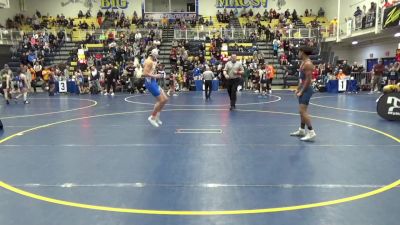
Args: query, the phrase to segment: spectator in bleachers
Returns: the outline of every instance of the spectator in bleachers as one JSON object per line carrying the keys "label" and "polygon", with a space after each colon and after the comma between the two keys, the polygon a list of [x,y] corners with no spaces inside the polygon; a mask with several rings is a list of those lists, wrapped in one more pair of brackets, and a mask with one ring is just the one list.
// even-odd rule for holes
{"label": "spectator in bleachers", "polygon": [[85,20],[82,24],[81,20],[79,23],[79,28],[82,29],[86,30],[90,27],[89,26]]}
{"label": "spectator in bleachers", "polygon": [[10,50],[11,55],[11,59],[15,59],[16,58],[17,50],[16,46],[15,45],[11,45]]}
{"label": "spectator in bleachers", "polygon": [[293,21],[299,20],[298,17],[297,11],[294,9],[292,13],[292,17]]}
{"label": "spectator in bleachers", "polygon": [[281,55],[280,60],[280,65],[287,65],[288,63],[288,58],[285,52]]}
{"label": "spectator in bleachers", "polygon": [[250,17],[253,17],[254,14],[251,8],[250,7],[248,14]]}
{"label": "spectator in bleachers", "polygon": [[103,13],[100,9],[97,14],[97,18],[102,17],[103,17]]}
{"label": "spectator in bleachers", "polygon": [[142,36],[140,32],[137,32],[135,35],[135,39],[136,41],[140,41],[142,38]]}
{"label": "spectator in bleachers", "polygon": [[91,17],[91,14],[90,9],[88,9],[85,15],[87,19]]}
{"label": "spectator in bleachers", "polygon": [[277,58],[278,54],[278,50],[280,46],[280,42],[279,40],[275,38],[273,41],[273,46],[274,56],[276,56]]}
{"label": "spectator in bleachers", "polygon": [[212,65],[217,65],[219,62],[219,58],[218,58],[214,55],[212,53],[210,61],[211,66]]}
{"label": "spectator in bleachers", "polygon": [[344,73],[342,69],[340,69],[338,74],[336,75],[336,79],[341,80],[345,79],[346,78],[346,74]]}
{"label": "spectator in bleachers", "polygon": [[385,0],[383,6],[384,8],[388,8],[394,5],[387,0]]}
{"label": "spectator in bleachers", "polygon": [[80,19],[84,17],[84,15],[81,9],[78,14],[78,18]]}
{"label": "spectator in bleachers", "polygon": [[372,2],[371,1],[370,8],[368,11],[369,14],[371,14],[375,15],[376,14],[376,10],[377,6],[376,3]]}
{"label": "spectator in bleachers", "polygon": [[305,17],[309,17],[310,14],[308,9],[306,9],[304,15]]}
{"label": "spectator in bleachers", "polygon": [[354,11],[354,15],[356,23],[356,28],[359,27],[361,27],[361,25],[357,25],[357,24],[361,24],[362,23],[361,19],[362,21],[362,16],[363,12],[361,11],[360,6],[357,6],[357,8],[355,12]]}
{"label": "spectator in bleachers", "polygon": [[289,19],[291,15],[289,9],[287,9],[284,13],[285,18],[288,19]]}
{"label": "spectator in bleachers", "polygon": [[318,12],[318,16],[316,17],[325,17],[325,12],[323,8],[321,6]]}
{"label": "spectator in bleachers", "polygon": [[254,16],[259,20],[261,20],[261,15],[258,11],[257,14]]}
{"label": "spectator in bleachers", "polygon": [[29,64],[32,66],[36,63],[37,57],[37,56],[34,51],[30,51],[30,52],[27,58]]}

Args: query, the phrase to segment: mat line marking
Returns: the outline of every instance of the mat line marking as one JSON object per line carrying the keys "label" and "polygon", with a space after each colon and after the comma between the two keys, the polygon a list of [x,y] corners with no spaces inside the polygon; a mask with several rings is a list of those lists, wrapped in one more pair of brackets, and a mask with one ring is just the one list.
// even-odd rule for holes
{"label": "mat line marking", "polygon": [[222,129],[176,129],[175,134],[221,134],[223,133]]}
{"label": "mat line marking", "polygon": [[[70,100],[88,101],[94,103],[88,106],[72,109],[59,111],[53,112],[43,113],[27,115],[12,116],[8,117],[4,117],[0,118],[2,120],[19,118],[23,118],[39,116],[50,115],[58,114],[67,112],[76,111],[93,107],[97,105],[98,103],[97,101],[89,99],[83,99],[69,98],[66,100]],[[49,99],[52,100],[59,100],[59,98],[55,98],[53,99]],[[33,98],[36,99],[47,99],[45,98]]]}
{"label": "mat line marking", "polygon": [[[377,112],[369,111],[360,110],[350,109],[342,108],[338,107],[334,107],[322,105],[310,102],[310,106],[311,105],[323,108],[339,110],[339,111],[343,111],[356,112],[362,113],[377,114]],[[321,96],[317,97],[311,98],[311,100],[316,99],[329,98],[336,97],[338,96]]]}
{"label": "mat line marking", "polygon": [[[68,182],[60,184],[41,184],[37,183],[17,184],[10,184],[10,186],[24,188],[22,187],[33,188],[47,187],[60,188],[84,188],[88,187],[103,188],[121,188],[128,187],[137,188],[156,187],[167,188],[171,187],[180,188],[274,188],[285,189],[308,188],[335,189],[365,188],[381,188],[386,185],[370,184],[358,184],[360,185],[352,184],[228,184],[210,183],[188,184],[170,184],[146,183],[142,182],[130,183],[112,183],[90,184],[86,184],[66,183]],[[400,186],[395,187],[400,189]]]}
{"label": "mat line marking", "polygon": [[[114,212],[139,214],[160,215],[198,216],[227,215],[233,215],[254,214],[290,211],[321,207],[345,203],[374,196],[390,190],[400,185],[400,180],[397,181],[375,190],[357,195],[333,200],[315,203],[299,205],[260,209],[231,210],[209,211],[183,211],[161,210],[136,209],[111,207],[78,203],[51,198],[39,195],[22,190],[12,186],[4,182],[0,181],[0,187],[20,195],[50,203],[73,207],[80,208],[103,211]],[[65,120],[40,126],[14,134],[1,140],[0,143],[3,143],[15,137],[19,136],[23,133],[31,132],[39,129],[48,127],[73,121],[117,115],[137,114],[138,113],[151,112],[151,110],[143,111],[125,112],[97,115]],[[319,116],[313,116],[311,117],[342,123],[349,124],[363,128],[383,135],[399,143],[400,143],[400,139],[382,131],[359,124],[342,120]],[[257,110],[238,110],[236,111],[249,112],[268,113],[285,115],[298,116],[298,114],[293,113]],[[166,111],[228,111],[221,109],[171,109]]]}
{"label": "mat line marking", "polygon": [[[166,106],[183,107],[228,107],[229,105],[230,104],[218,105],[207,104],[199,105],[184,105],[170,104],[166,104]],[[268,95],[276,98],[278,99],[264,102],[247,103],[241,104],[235,104],[238,106],[260,105],[264,104],[268,104],[278,102],[282,100],[282,97],[275,95]],[[129,103],[143,105],[147,105],[154,106],[154,103],[137,102],[128,100],[131,98],[136,98],[142,96],[147,96],[145,95],[141,95],[137,96],[129,96],[124,99],[124,101]]]}
{"label": "mat line marking", "polygon": [[[7,147],[64,147],[157,147],[180,146],[184,146],[188,145],[192,146],[215,147],[224,147],[231,146],[231,144],[193,144],[189,143],[171,144],[147,144],[133,143],[131,144],[96,144],[92,145],[80,144],[62,144],[56,145],[58,144],[52,145],[43,144],[37,145],[29,144],[23,145],[5,144],[0,146]],[[331,144],[312,144],[307,147],[375,147],[373,148],[380,147],[399,147],[400,149],[400,145],[345,145],[337,144],[339,145]],[[286,147],[299,147],[299,145],[291,144],[262,144],[264,143],[256,144],[236,144],[235,142],[234,146],[263,146]],[[23,149],[24,152],[30,149]],[[380,152],[384,149],[379,149]],[[47,149],[42,149],[45,150]]]}
{"label": "mat line marking", "polygon": [[201,216],[224,215],[232,215],[253,214],[270,213],[288,211],[292,211],[313,208],[321,207],[354,201],[357,200],[369,197],[385,192],[394,188],[400,185],[400,179],[398,181],[378,189],[365,193],[357,195],[350,197],[333,200],[324,202],[300,205],[283,207],[275,208],[259,209],[237,210],[215,211],[182,211],[160,210],[128,209],[130,208],[118,208],[94,205],[83,204],[79,203],[60,200],[46,197],[35,194],[19,189],[0,181],[0,186],[12,192],[28,197],[46,202],[51,203],[73,207],[80,208],[102,211],[125,213],[141,214],[158,215],[167,215],[190,216]]}

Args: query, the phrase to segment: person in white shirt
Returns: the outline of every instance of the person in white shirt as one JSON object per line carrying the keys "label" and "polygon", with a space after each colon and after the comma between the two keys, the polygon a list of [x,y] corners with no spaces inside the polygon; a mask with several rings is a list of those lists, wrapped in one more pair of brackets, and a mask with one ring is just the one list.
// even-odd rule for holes
{"label": "person in white shirt", "polygon": [[209,66],[206,66],[206,70],[207,71],[203,72],[202,76],[205,83],[205,92],[206,100],[210,100],[212,89],[212,81],[214,78],[215,77],[213,72],[211,70]]}
{"label": "person in white shirt", "polygon": [[265,95],[266,95],[265,88],[266,90],[267,84],[267,71],[265,70],[265,66],[262,64],[259,65],[258,73],[260,77],[260,94]]}
{"label": "person in white shirt", "polygon": [[139,32],[135,34],[135,40],[138,41],[143,38],[142,37],[142,36],[140,32]]}
{"label": "person in white shirt", "polygon": [[237,88],[240,82],[240,78],[243,74],[244,70],[243,65],[237,61],[237,57],[234,53],[231,57],[230,61],[226,63],[224,70],[224,75],[227,80],[227,89],[230,99],[230,109],[231,111],[236,109],[236,102],[237,98],[236,96],[237,92]]}

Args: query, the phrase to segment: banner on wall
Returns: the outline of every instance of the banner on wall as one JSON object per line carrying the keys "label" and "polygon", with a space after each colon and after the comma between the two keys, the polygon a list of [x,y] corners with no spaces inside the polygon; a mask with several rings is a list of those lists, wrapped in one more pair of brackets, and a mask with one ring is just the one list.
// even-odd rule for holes
{"label": "banner on wall", "polygon": [[155,21],[163,19],[165,17],[170,20],[182,19],[189,20],[196,19],[196,13],[194,12],[192,13],[145,13],[145,17],[144,17],[147,21],[151,20]]}
{"label": "banner on wall", "polygon": [[400,121],[400,93],[391,93],[383,95],[377,100],[377,113],[383,118],[390,121]]}
{"label": "banner on wall", "polygon": [[259,8],[267,8],[268,2],[268,0],[216,0],[216,8]]}
{"label": "banner on wall", "polygon": [[100,8],[103,9],[125,9],[127,8],[129,4],[128,0],[100,0]]}
{"label": "banner on wall", "polygon": [[384,13],[384,17],[383,22],[384,20],[383,27],[383,28],[387,28],[399,26],[400,24],[400,4],[395,5],[395,6],[385,9]]}

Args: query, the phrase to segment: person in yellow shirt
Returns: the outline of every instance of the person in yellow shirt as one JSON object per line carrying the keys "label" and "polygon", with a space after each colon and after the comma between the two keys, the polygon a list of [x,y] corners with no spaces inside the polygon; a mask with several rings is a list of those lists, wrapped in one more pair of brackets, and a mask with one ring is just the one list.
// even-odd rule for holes
{"label": "person in yellow shirt", "polygon": [[36,72],[31,65],[28,65],[28,69],[30,74],[31,74],[30,79],[30,84],[31,88],[33,88],[35,94],[36,92]]}
{"label": "person in yellow shirt", "polygon": [[43,90],[47,90],[49,89],[48,82],[50,78],[51,70],[47,67],[43,69],[42,72],[42,77],[44,82],[43,87],[42,85]]}
{"label": "person in yellow shirt", "polygon": [[43,79],[46,83],[48,82],[50,74],[51,73],[50,69],[46,67],[47,68],[43,69],[42,73]]}
{"label": "person in yellow shirt", "polygon": [[336,30],[338,25],[338,21],[337,18],[334,18],[330,23],[329,32],[331,36],[336,34]]}

